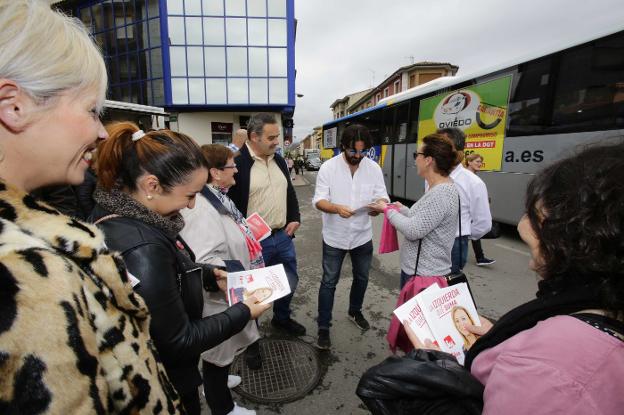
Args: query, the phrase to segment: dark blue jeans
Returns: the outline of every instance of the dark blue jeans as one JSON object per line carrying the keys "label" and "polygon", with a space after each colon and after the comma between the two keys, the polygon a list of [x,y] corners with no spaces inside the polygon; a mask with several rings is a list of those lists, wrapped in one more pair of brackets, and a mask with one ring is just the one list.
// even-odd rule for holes
{"label": "dark blue jeans", "polygon": [[263,258],[266,266],[270,266],[279,264],[283,264],[289,283],[291,290],[289,295],[275,301],[273,307],[274,319],[281,321],[289,320],[291,313],[290,304],[298,283],[297,265],[295,248],[292,239],[284,230],[281,230],[261,241]]}
{"label": "dark blue jeans", "polygon": [[[455,238],[451,254],[452,265],[451,269],[451,273],[457,273],[461,271],[467,262],[468,250],[468,236],[463,236]],[[460,259],[460,242],[461,244],[461,254],[462,254]]]}
{"label": "dark blue jeans", "polygon": [[353,274],[353,279],[350,292],[349,315],[357,312],[361,312],[364,296],[367,288],[369,271],[372,259],[373,249],[372,240],[360,246],[350,250],[345,250],[332,247],[323,242],[323,256],[322,260],[323,270],[323,275],[319,290],[318,305],[318,328],[327,329],[331,326],[332,312],[336,286],[340,277],[341,268],[346,254],[349,253],[351,259]]}

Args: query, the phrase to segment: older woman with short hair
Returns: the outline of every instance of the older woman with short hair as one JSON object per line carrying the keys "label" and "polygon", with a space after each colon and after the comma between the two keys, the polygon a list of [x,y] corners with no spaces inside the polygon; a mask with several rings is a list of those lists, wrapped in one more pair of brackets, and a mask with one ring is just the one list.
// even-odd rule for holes
{"label": "older woman with short hair", "polygon": [[[227,195],[228,189],[235,184],[234,176],[237,172],[237,167],[234,161],[234,152],[227,147],[217,144],[210,144],[201,146],[209,171],[208,183],[197,198],[195,208],[182,210],[185,221],[185,228],[180,233],[197,256],[198,262],[227,267],[230,272],[254,269],[264,267],[260,244],[255,238],[244,217]],[[236,356],[247,349],[246,357],[253,357],[251,366],[258,369],[261,362],[258,340],[260,336],[255,321],[250,321],[242,331],[226,341],[202,354],[204,393],[212,414],[217,415],[233,414],[240,415],[256,413],[238,406],[233,400],[227,384],[230,365]],[[204,304],[203,315],[208,316],[221,312],[229,307],[225,297],[219,293],[204,292]]]}
{"label": "older woman with short hair", "polygon": [[150,317],[144,302],[132,289],[121,256],[108,252],[102,234],[96,227],[68,217],[46,204],[37,201],[29,194],[34,190],[47,185],[81,183],[98,140],[108,137],[99,119],[107,86],[107,75],[103,59],[84,27],[78,21],[52,11],[45,2],[30,0],[0,1],[0,183],[0,374],[3,385],[0,389],[1,412],[66,414],[73,413],[150,413],[160,411],[177,413],[182,410],[178,397],[156,355],[149,332]]}

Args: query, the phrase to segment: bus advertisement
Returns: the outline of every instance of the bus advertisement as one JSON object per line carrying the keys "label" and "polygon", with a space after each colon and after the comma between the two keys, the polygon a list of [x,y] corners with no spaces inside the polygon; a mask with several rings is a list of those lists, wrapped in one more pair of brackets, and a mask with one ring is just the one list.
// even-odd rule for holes
{"label": "bus advertisement", "polygon": [[561,41],[556,45],[510,62],[472,73],[438,78],[381,100],[375,106],[341,118],[329,121],[323,125],[324,148],[338,155],[342,131],[349,125],[357,123],[367,127],[375,141],[368,154],[380,164],[389,196],[411,202],[418,200],[424,192],[424,181],[417,174],[412,155],[416,150],[418,140],[440,128],[455,127],[462,129],[467,135],[466,153],[477,152],[485,158],[485,170],[478,174],[487,185],[493,220],[516,225],[524,212],[524,196],[527,184],[540,169],[591,144],[623,139],[624,133],[624,26],[603,29],[601,34],[571,42]]}
{"label": "bus advertisement", "polygon": [[483,170],[501,170],[507,110],[512,76],[506,76],[501,78],[448,93],[441,94],[422,100],[420,106],[418,125],[418,137],[424,137],[442,128],[460,128],[466,136],[466,144],[465,149],[466,155],[477,151],[483,158]]}

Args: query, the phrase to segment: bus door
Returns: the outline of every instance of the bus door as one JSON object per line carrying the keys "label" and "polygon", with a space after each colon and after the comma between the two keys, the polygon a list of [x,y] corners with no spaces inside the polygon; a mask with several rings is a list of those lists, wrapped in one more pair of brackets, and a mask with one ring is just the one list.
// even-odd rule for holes
{"label": "bus door", "polygon": [[406,174],[406,165],[408,160],[407,145],[407,133],[409,109],[409,101],[396,107],[394,112],[393,135],[393,161],[393,190],[392,195],[396,197],[405,198]]}

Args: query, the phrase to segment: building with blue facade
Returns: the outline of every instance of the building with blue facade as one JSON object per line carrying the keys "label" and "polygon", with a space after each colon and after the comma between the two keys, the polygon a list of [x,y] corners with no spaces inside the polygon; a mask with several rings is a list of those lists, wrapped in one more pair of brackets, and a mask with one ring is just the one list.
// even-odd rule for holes
{"label": "building with blue facade", "polygon": [[290,140],[293,113],[295,106],[295,83],[294,50],[295,37],[294,0],[65,0],[54,5],[79,18],[91,32],[103,51],[109,74],[108,99],[146,105],[163,107],[171,114],[169,127],[189,134],[202,144],[213,142],[227,143],[231,138],[232,131],[244,125],[252,112],[265,111],[275,113],[284,127],[283,138]]}

